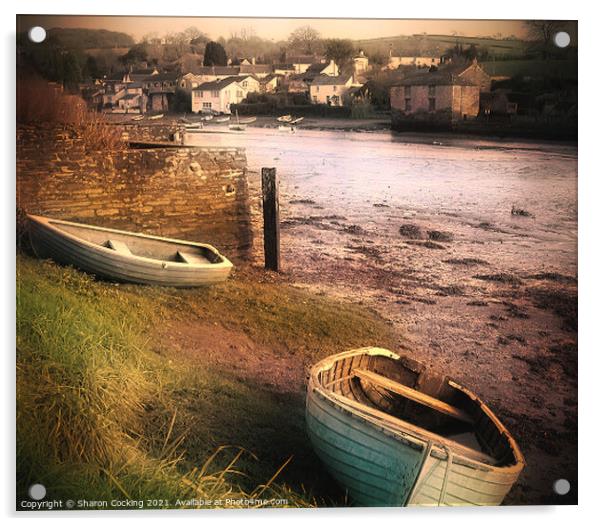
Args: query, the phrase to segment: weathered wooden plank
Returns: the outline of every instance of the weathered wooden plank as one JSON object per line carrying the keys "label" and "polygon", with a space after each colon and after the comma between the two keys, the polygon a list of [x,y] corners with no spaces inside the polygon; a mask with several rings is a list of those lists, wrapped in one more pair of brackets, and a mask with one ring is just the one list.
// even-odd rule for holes
{"label": "weathered wooden plank", "polygon": [[265,268],[278,272],[280,269],[280,236],[279,213],[278,184],[276,176],[276,169],[263,167],[261,172],[262,176],[263,214],[264,226],[264,244]]}
{"label": "weathered wooden plank", "polygon": [[465,412],[442,401],[425,394],[389,379],[381,375],[362,369],[356,369],[352,372],[359,378],[370,382],[409,399],[455,418],[471,424],[474,423],[473,419]]}

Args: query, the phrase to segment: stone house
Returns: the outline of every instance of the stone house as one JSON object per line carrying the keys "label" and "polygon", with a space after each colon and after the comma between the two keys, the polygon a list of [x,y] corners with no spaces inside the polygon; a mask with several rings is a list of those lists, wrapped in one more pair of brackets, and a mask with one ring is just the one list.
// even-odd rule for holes
{"label": "stone house", "polygon": [[392,87],[390,93],[392,118],[394,122],[401,119],[420,120],[435,123],[450,123],[461,120],[475,119],[479,114],[480,94],[480,87],[474,81],[447,72],[431,71],[424,74],[406,78],[397,85]]}
{"label": "stone house", "polygon": [[178,84],[177,74],[173,73],[156,73],[140,80],[144,91],[148,97],[148,107],[150,111],[158,111],[160,112],[169,111],[170,105],[174,96],[176,88]]}
{"label": "stone house", "polygon": [[337,76],[321,75],[313,79],[309,85],[310,93],[310,99],[313,104],[325,104],[333,106],[343,106],[345,101],[346,95],[350,88],[354,87],[352,75],[343,75]]}

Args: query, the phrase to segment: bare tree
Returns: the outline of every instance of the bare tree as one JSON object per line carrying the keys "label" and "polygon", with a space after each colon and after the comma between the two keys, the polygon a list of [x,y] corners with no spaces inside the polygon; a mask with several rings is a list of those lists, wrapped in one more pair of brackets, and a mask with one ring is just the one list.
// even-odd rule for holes
{"label": "bare tree", "polygon": [[290,35],[288,41],[290,47],[301,50],[308,54],[315,53],[317,45],[320,41],[321,37],[319,32],[309,25],[305,26],[302,26],[294,30]]}
{"label": "bare tree", "polygon": [[543,43],[546,47],[551,43],[555,33],[564,28],[564,22],[553,20],[529,20],[525,22],[530,40],[537,41]]}

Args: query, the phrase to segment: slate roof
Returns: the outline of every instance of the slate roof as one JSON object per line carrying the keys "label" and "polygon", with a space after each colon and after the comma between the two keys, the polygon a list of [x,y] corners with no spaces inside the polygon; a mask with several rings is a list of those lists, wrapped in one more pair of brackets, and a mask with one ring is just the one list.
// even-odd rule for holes
{"label": "slate roof", "polygon": [[232,76],[240,74],[240,66],[204,66],[199,69],[199,75],[225,75]]}
{"label": "slate roof", "polygon": [[343,75],[335,76],[322,75],[315,77],[311,83],[311,85],[344,85],[349,81],[352,76],[350,75]]}
{"label": "slate roof", "polygon": [[[242,78],[237,76],[232,76],[224,79],[214,81],[206,82],[193,89],[193,91],[219,91],[231,84],[235,82],[239,82]],[[245,79],[246,77],[241,77]]]}
{"label": "slate roof", "polygon": [[460,62],[445,65],[433,70],[422,71],[409,75],[394,84],[404,86],[419,85],[453,85],[476,86],[479,84],[460,77],[461,74],[473,65],[473,62]]}
{"label": "slate roof", "polygon": [[273,67],[275,69],[290,70],[294,71],[295,69],[295,67],[293,63],[280,63],[278,64],[274,64]]}
{"label": "slate roof", "polygon": [[250,65],[240,65],[240,74],[249,74],[266,73],[270,73],[272,70],[272,66],[264,64],[252,64]]}

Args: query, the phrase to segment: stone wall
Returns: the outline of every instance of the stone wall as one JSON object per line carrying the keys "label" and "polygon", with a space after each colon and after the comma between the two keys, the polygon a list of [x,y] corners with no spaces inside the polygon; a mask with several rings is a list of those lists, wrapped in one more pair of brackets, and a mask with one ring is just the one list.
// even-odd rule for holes
{"label": "stone wall", "polygon": [[33,126],[17,128],[17,207],[24,212],[101,226],[210,243],[232,258],[248,256],[252,241],[246,171],[246,156],[243,148],[185,148],[179,147],[140,149],[127,149],[120,151],[88,151],[75,129]]}

